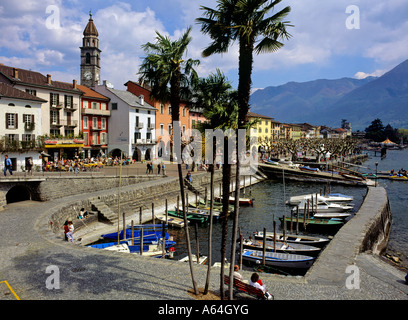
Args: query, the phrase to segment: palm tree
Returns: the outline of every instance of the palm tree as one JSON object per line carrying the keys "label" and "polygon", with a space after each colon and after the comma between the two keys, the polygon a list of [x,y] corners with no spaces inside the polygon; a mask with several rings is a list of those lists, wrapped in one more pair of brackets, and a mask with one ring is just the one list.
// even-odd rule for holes
{"label": "palm tree", "polygon": [[180,145],[174,147],[178,163],[178,171],[180,190],[180,195],[182,202],[182,209],[184,213],[184,218],[186,239],[189,258],[190,269],[193,285],[194,292],[198,295],[198,289],[194,278],[193,263],[186,213],[184,187],[181,164],[181,138],[179,135],[181,132],[179,118],[180,120],[179,108],[181,99],[187,99],[190,92],[190,84],[197,80],[197,75],[193,67],[199,64],[199,61],[191,59],[184,60],[188,45],[191,41],[190,33],[192,28],[190,26],[179,40],[173,41],[167,37],[156,32],[156,43],[149,42],[142,46],[147,55],[144,60],[140,68],[141,80],[149,84],[152,89],[151,94],[152,98],[161,101],[169,101],[172,107],[173,135],[173,142]]}
{"label": "palm tree", "polygon": [[[227,80],[224,74],[217,68],[216,74],[211,74],[208,78],[199,80],[195,89],[194,103],[195,107],[203,109],[203,114],[208,121],[200,124],[199,129],[203,134],[208,129],[216,130],[219,129],[224,130],[232,127],[236,129],[237,121],[237,110],[236,95],[232,88],[231,84]],[[211,136],[214,141],[205,141],[213,144],[212,155],[212,164],[210,168],[211,172],[210,199],[210,218],[208,248],[208,268],[204,294],[208,294],[208,289],[210,277],[210,273],[212,262],[212,220],[214,192],[214,175],[216,148],[215,136]],[[228,214],[229,204],[227,203],[223,205],[222,220],[223,228],[222,226],[221,267],[221,278],[224,271],[223,265],[225,260],[226,250],[226,238],[228,226]],[[225,163],[223,169],[225,174],[223,176],[223,188],[229,190],[231,175],[230,164]],[[228,193],[226,193],[226,199],[228,199]]]}
{"label": "palm tree", "polygon": [[[234,41],[238,40],[239,44],[239,68],[238,101],[239,112],[238,117],[238,129],[243,129],[247,120],[247,115],[249,108],[249,103],[253,62],[253,53],[275,52],[283,46],[281,39],[289,39],[290,35],[286,29],[290,24],[283,20],[291,10],[289,6],[284,8],[276,13],[269,16],[269,13],[283,0],[217,0],[217,9],[202,6],[201,8],[204,12],[204,17],[198,18],[196,21],[202,25],[201,30],[204,34],[208,34],[213,41],[203,52],[203,56],[206,57],[216,53],[224,53]],[[233,249],[235,246],[235,242],[238,224],[239,208],[238,202],[239,188],[237,187],[235,191],[235,195],[233,237]],[[239,186],[241,155],[237,153],[236,177],[237,181],[236,185]],[[229,296],[232,300],[232,281],[230,281],[229,290]],[[234,264],[231,260],[230,277],[232,278]],[[235,249],[231,254],[231,259],[235,259]],[[238,144],[243,142],[237,141],[237,151],[239,150]]]}

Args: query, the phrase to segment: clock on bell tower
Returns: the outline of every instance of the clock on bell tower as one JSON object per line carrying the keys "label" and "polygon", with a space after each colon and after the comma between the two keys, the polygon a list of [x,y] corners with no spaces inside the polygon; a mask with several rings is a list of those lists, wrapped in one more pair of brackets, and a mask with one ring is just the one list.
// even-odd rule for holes
{"label": "clock on bell tower", "polygon": [[83,43],[81,48],[80,46],[81,54],[81,60],[80,71],[81,73],[80,84],[89,87],[94,87],[95,85],[99,85],[100,75],[100,56],[101,50],[99,49],[99,45],[98,32],[93,22],[92,13],[90,13],[90,17],[87,25],[84,30],[83,35]]}

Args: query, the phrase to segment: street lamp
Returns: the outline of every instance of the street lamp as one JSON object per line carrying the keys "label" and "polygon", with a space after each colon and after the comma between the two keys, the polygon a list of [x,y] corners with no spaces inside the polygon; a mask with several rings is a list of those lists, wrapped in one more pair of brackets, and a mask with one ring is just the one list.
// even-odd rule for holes
{"label": "street lamp", "polygon": [[378,180],[377,174],[378,162],[375,162],[376,170],[375,186],[376,188],[377,186],[377,178]]}

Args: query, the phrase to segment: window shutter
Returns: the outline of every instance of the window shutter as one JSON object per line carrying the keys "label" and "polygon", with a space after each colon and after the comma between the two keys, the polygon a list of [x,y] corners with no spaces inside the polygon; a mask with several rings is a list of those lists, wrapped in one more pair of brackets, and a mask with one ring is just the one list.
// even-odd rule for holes
{"label": "window shutter", "polygon": [[5,126],[7,130],[9,127],[8,121],[9,115],[9,113],[6,113],[5,122]]}
{"label": "window shutter", "polygon": [[18,129],[18,115],[16,112],[15,117],[15,129]]}

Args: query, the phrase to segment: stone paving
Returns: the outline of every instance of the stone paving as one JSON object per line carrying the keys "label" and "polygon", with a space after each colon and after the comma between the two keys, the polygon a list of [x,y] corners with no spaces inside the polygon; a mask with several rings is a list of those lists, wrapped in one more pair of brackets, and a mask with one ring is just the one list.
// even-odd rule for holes
{"label": "stone paving", "polygon": [[[59,206],[95,195],[90,193],[46,202],[36,202],[28,201],[9,204],[0,214],[0,300],[13,300],[17,298],[2,281],[6,281],[20,299],[25,300],[179,300],[195,300],[187,291],[192,288],[189,265],[176,261],[156,259],[89,248],[63,241],[62,234],[51,233],[48,223],[50,214]],[[404,282],[405,274],[371,254],[359,254],[354,261],[358,269],[360,282],[340,283],[338,281],[321,283],[309,281],[307,277],[287,277],[264,273],[260,276],[269,290],[274,294],[275,300],[407,300],[408,287]],[[207,266],[195,266],[194,271],[198,286],[204,288]],[[213,266],[210,289],[215,292],[219,292],[219,269]],[[251,272],[242,271],[244,278],[249,279]],[[344,279],[348,276],[345,269]]]}

